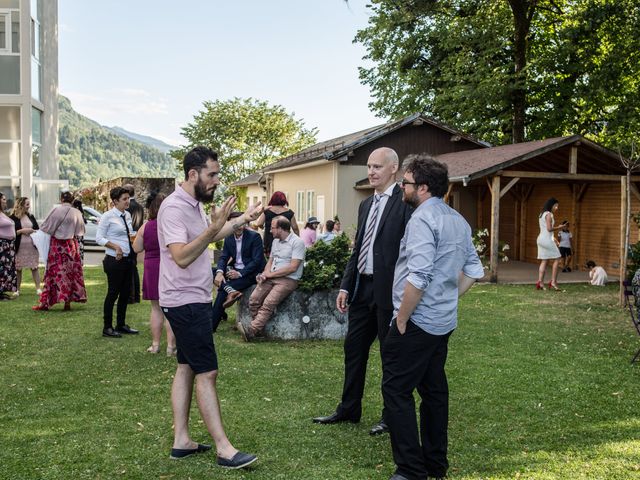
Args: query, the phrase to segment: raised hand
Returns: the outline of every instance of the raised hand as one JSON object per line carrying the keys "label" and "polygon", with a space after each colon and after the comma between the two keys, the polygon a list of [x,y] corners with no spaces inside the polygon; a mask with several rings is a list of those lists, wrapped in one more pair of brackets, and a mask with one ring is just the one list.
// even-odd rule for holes
{"label": "raised hand", "polygon": [[263,207],[261,201],[248,208],[244,215],[247,224],[258,219],[263,211]]}
{"label": "raised hand", "polygon": [[211,213],[211,223],[214,230],[214,235],[224,226],[231,211],[235,208],[236,204],[236,196],[232,196],[227,198],[219,208],[212,204]]}

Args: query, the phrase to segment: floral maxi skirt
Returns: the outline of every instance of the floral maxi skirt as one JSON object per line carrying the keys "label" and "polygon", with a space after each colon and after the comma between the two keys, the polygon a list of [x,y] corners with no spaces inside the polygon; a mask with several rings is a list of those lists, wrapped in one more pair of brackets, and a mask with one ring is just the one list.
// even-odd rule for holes
{"label": "floral maxi skirt", "polygon": [[15,292],[17,289],[17,277],[15,263],[15,259],[14,240],[0,239],[0,293],[5,292]]}
{"label": "floral maxi skirt", "polygon": [[57,303],[78,302],[85,303],[87,298],[83,275],[83,271],[78,241],[74,238],[63,241],[52,236],[44,279],[44,287],[40,299],[40,308],[47,309]]}

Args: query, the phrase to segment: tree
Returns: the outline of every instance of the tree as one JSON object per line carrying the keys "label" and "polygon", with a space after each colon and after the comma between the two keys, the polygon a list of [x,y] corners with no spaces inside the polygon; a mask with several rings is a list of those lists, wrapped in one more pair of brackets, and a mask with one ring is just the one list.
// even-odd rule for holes
{"label": "tree", "polygon": [[188,144],[170,154],[180,161],[188,150],[197,145],[204,145],[210,147],[220,155],[224,182],[230,184],[281,158],[288,156],[315,143],[317,128],[306,129],[303,120],[297,120],[280,105],[272,106],[266,102],[251,98],[236,98],[226,101],[204,101],[202,110],[196,114],[192,122],[182,129],[183,136],[188,140]]}
{"label": "tree", "polygon": [[617,146],[640,126],[640,99],[639,90],[640,58],[637,47],[640,37],[640,5],[634,0],[372,0],[372,14],[367,27],[357,33],[355,40],[367,48],[366,59],[373,65],[359,69],[362,83],[370,86],[374,100],[370,107],[381,116],[396,118],[418,111],[422,111],[458,128],[496,144],[524,141],[574,133],[584,134],[611,146]]}

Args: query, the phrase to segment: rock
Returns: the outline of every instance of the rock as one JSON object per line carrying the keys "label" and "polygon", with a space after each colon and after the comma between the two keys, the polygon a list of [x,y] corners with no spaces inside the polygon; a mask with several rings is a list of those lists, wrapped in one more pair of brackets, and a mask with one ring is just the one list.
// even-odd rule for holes
{"label": "rock", "polygon": [[[339,289],[308,293],[296,290],[276,308],[274,314],[267,324],[265,330],[265,337],[271,339],[294,340],[317,339],[343,339],[347,331],[347,315],[339,313],[334,305]],[[244,295],[237,305],[236,319],[246,327],[250,325],[251,317],[249,306],[249,298],[255,286],[244,291]]]}

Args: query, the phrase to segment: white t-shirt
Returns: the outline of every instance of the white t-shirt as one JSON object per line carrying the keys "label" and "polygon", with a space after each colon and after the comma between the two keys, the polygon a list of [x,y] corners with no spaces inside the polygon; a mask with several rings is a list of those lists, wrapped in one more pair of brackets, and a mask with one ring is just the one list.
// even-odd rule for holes
{"label": "white t-shirt", "polygon": [[590,282],[591,285],[600,286],[604,286],[608,280],[607,274],[603,267],[599,266],[596,266],[589,272]]}
{"label": "white t-shirt", "polygon": [[571,248],[571,242],[572,234],[569,232],[560,231],[559,233],[559,237],[560,241],[559,246],[565,248]]}

